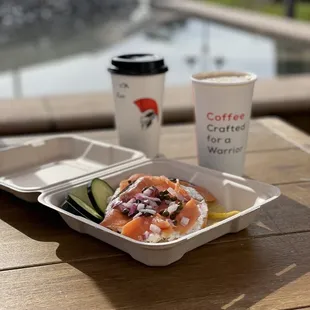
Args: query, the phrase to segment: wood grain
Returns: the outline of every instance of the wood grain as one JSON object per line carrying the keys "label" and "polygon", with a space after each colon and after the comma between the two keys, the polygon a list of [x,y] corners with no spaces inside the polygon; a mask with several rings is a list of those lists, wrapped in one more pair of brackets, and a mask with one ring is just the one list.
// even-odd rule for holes
{"label": "wood grain", "polygon": [[[293,126],[291,126],[284,122],[280,119],[276,118],[263,118],[258,120],[258,123],[263,125],[264,126],[271,132],[272,132],[281,137],[292,144],[296,145],[307,152],[310,153],[310,136],[304,132],[298,129]],[[309,117],[307,121],[308,127],[309,125]]]}
{"label": "wood grain", "polygon": [[122,252],[89,236],[77,233],[69,228],[56,212],[41,205],[27,203],[18,199],[13,196],[0,191],[0,270],[43,264],[48,264],[62,261],[59,252],[63,253],[67,260],[75,260],[109,256],[122,255]]}
{"label": "wood grain", "polygon": [[[0,279],[2,286],[0,297],[2,309],[150,309],[219,309],[228,304],[239,296],[244,294],[244,298],[233,305],[228,309],[249,309],[252,305],[254,309],[267,309],[271,305],[275,309],[306,306],[310,306],[310,297],[307,293],[310,282],[309,271],[310,267],[310,248],[308,240],[310,233],[293,236],[274,237],[222,244],[207,245],[186,254],[181,261],[164,268],[152,268],[141,265],[127,256],[122,256],[37,267],[10,271],[0,273]],[[279,276],[275,275],[293,264],[297,266]],[[263,303],[264,307],[258,307],[259,303]]]}
{"label": "wood grain", "polygon": [[[57,213],[41,205],[26,203],[5,192],[0,192],[0,200],[1,204],[0,213],[0,270],[55,263],[122,255],[125,253],[106,244],[86,235],[80,234],[70,229],[63,221]],[[245,240],[253,238],[259,238],[295,232],[310,231],[309,221],[310,215],[310,209],[303,199],[303,195],[298,195],[295,201],[287,197],[285,194],[298,193],[299,183],[280,187],[283,195],[271,204],[263,207],[256,221],[246,229],[236,234],[229,234],[211,242],[214,243],[224,243],[239,240]],[[310,183],[305,183],[303,188],[310,188]]]}
{"label": "wood grain", "polygon": [[[309,180],[310,176],[310,155],[299,149],[289,149],[283,150],[267,151],[248,153],[246,157],[245,168],[245,176],[268,183],[275,184],[279,184],[297,182],[303,182]],[[197,157],[190,157],[192,158],[180,159],[180,161],[192,164],[197,164]]]}
{"label": "wood grain", "polygon": [[306,181],[310,176],[310,155],[298,149],[294,150],[291,150],[277,150],[272,152],[256,154],[253,153],[247,154],[246,161],[246,175],[254,179],[261,180],[267,183],[279,184],[284,183]]}
{"label": "wood grain", "polygon": [[[252,309],[256,310],[310,308],[309,290],[310,284],[310,228],[309,224],[310,212],[310,155],[297,147],[300,142],[303,148],[307,145],[307,138],[293,131],[293,136],[297,141],[294,145],[274,131],[263,122],[253,121],[251,126],[246,166],[246,172],[249,177],[271,183],[280,183],[281,197],[269,205],[263,207],[256,221],[246,230],[220,238],[185,255],[179,262],[164,268],[150,268],[138,263],[122,252],[95,239],[78,233],[70,229],[55,212],[37,204],[26,203],[0,190],[0,309],[158,309]],[[161,144],[161,152],[169,157],[181,159],[192,163],[196,162],[195,138],[193,125],[164,127]],[[95,139],[116,143],[117,139],[115,131],[82,133]],[[292,132],[284,123],[284,132]]]}
{"label": "wood grain", "polygon": [[308,183],[291,184],[285,185],[280,186],[281,191],[288,197],[293,200],[300,203],[301,204],[310,208],[310,183],[306,182]]}
{"label": "wood grain", "polygon": [[[166,126],[163,128],[160,142],[160,152],[169,158],[180,158],[193,157],[197,155],[196,140],[195,129],[194,125],[175,125],[171,126]],[[273,133],[263,125],[253,121],[250,127],[249,137],[247,151],[250,152],[266,150],[283,149],[296,147],[284,139]],[[87,137],[101,141],[112,142],[110,143],[118,143],[115,133],[114,139],[112,138],[114,132],[107,133],[100,131],[86,134]]]}
{"label": "wood grain", "polygon": [[[195,129],[194,125],[174,125],[163,127],[160,143],[160,152],[171,158],[178,157],[185,157],[196,156],[196,144]],[[247,151],[254,152],[252,151],[272,150],[296,147],[289,142],[275,134],[263,125],[253,120],[251,123],[249,135]],[[93,139],[114,144],[118,144],[117,133],[113,130],[98,130],[94,131],[75,132],[75,134],[81,135]],[[8,138],[2,139],[2,145],[10,145],[15,144],[39,137],[54,137],[60,135],[32,135],[32,136]]]}

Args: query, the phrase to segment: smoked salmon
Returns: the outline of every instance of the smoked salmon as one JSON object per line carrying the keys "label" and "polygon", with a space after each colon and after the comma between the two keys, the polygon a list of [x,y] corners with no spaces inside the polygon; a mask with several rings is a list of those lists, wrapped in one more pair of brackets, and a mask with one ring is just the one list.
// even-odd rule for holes
{"label": "smoked salmon", "polygon": [[216,200],[206,189],[194,185],[188,182],[175,179],[170,179],[164,176],[155,176],[144,174],[135,174],[126,179],[121,181],[117,190],[111,198],[107,207],[104,220],[99,224],[105,227],[137,241],[150,242],[154,243],[174,240],[182,236],[203,228],[207,225],[208,211],[208,203]]}

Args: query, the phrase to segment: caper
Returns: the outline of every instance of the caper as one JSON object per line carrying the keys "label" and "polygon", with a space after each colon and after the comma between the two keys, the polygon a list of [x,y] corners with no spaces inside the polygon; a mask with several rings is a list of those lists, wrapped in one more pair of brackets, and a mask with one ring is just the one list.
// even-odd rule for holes
{"label": "caper", "polygon": [[177,220],[173,220],[172,224],[173,223],[176,227],[177,223]]}
{"label": "caper", "polygon": [[172,220],[176,220],[175,219],[177,215],[176,211],[175,213],[174,211],[170,216],[171,221]]}
{"label": "caper", "polygon": [[168,217],[169,215],[169,213],[166,209],[165,211],[164,209],[163,216]]}
{"label": "caper", "polygon": [[169,200],[170,196],[169,198],[169,195],[165,194],[164,195],[162,191],[159,195],[159,198],[162,200]]}

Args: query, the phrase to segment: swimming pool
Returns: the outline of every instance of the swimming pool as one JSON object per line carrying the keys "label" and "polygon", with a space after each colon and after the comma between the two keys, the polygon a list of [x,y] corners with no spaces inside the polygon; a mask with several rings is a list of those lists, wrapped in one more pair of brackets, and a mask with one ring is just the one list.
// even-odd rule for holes
{"label": "swimming pool", "polygon": [[138,52],[151,52],[163,55],[170,69],[167,75],[166,84],[168,86],[189,84],[189,75],[195,72],[203,70],[243,70],[255,72],[259,78],[273,77],[282,74],[305,72],[310,72],[310,66],[307,60],[308,51],[304,51],[302,59],[300,49],[294,49],[288,53],[287,46],[270,38],[265,37],[191,17],[186,17],[141,30],[109,46],[101,45],[98,39],[96,46],[87,45],[91,32],[81,33],[79,44],[85,39],[83,51],[74,53],[74,45],[69,55],[53,60],[47,60],[43,62],[25,67],[21,66],[18,70],[3,72],[0,76],[0,92],[2,98],[31,97],[77,93],[81,93],[107,91],[111,89],[110,77],[106,69],[112,56],[123,53]]}

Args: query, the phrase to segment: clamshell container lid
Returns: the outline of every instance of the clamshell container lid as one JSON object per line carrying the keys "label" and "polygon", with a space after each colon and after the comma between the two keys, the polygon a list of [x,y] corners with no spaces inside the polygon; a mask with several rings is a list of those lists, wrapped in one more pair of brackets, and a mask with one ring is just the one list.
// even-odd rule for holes
{"label": "clamshell container lid", "polygon": [[65,135],[52,138],[31,140],[19,145],[0,151],[0,186],[4,189],[23,199],[30,201],[36,201],[39,193],[66,183],[67,184],[92,174],[110,170],[111,169],[118,170],[122,167],[141,159],[145,158],[145,155],[141,152],[119,146],[93,140],[75,135]]}

